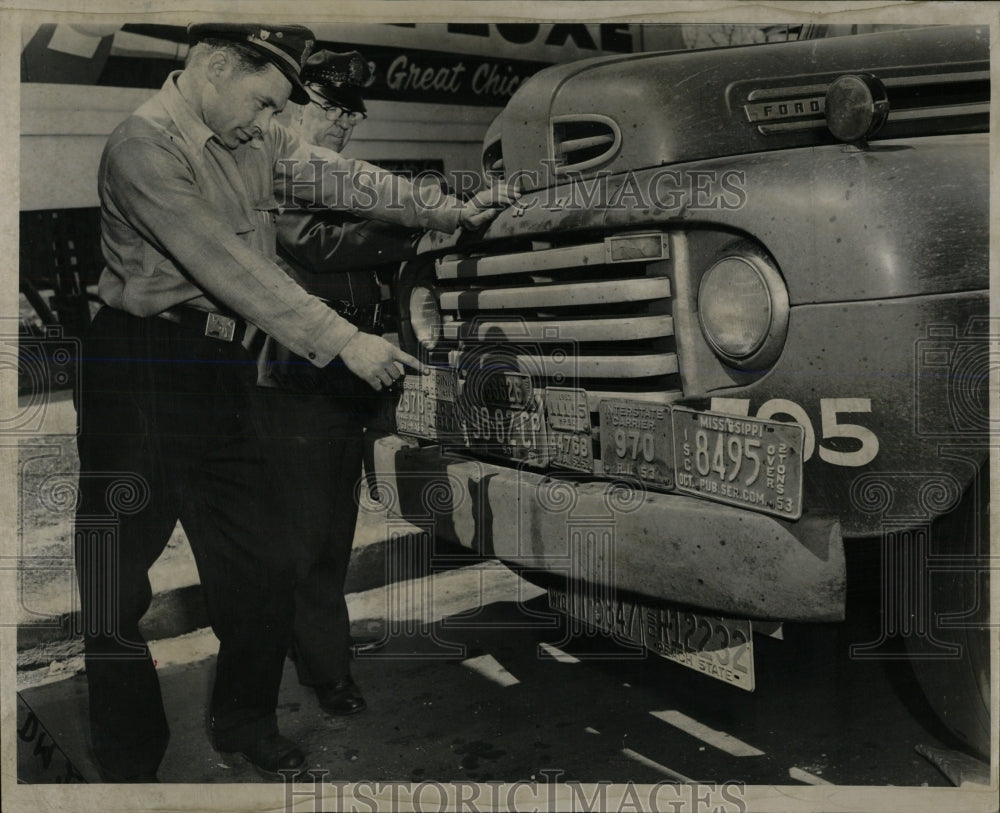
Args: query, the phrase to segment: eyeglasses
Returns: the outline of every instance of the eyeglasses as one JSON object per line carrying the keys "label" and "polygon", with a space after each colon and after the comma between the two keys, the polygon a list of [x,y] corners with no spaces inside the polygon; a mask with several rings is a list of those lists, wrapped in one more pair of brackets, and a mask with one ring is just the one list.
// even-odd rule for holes
{"label": "eyeglasses", "polygon": [[324,113],[327,119],[331,121],[335,121],[346,115],[348,123],[353,126],[367,117],[365,113],[349,110],[343,107],[335,105],[330,105],[314,100],[313,104],[320,108]]}

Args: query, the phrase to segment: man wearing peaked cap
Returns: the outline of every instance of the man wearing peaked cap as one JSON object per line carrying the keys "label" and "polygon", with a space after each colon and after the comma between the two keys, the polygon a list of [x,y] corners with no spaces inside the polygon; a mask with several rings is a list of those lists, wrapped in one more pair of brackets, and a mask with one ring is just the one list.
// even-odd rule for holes
{"label": "man wearing peaked cap", "polygon": [[368,63],[358,51],[338,53],[322,49],[307,60],[301,76],[307,91],[307,99],[296,112],[293,121],[303,139],[339,151],[345,148],[356,126],[368,116],[362,93],[374,76]]}
{"label": "man wearing peaked cap", "polygon": [[307,104],[308,97],[300,77],[301,71],[311,53],[315,43],[315,36],[311,30],[302,25],[272,25],[256,23],[237,24],[227,23],[204,23],[189,25],[188,36],[190,44],[214,40],[242,45],[246,49],[257,52],[259,56],[275,65],[292,85],[289,99],[297,104]]}
{"label": "man wearing peaked cap", "polygon": [[[103,303],[81,344],[81,384],[77,403],[80,480],[74,536],[89,699],[91,743],[105,781],[154,782],[170,735],[155,666],[138,624],[152,601],[148,573],[180,520],[195,556],[213,630],[220,642],[210,706],[210,732],[219,751],[239,753],[270,779],[296,772],[306,760],[301,748],[277,732],[276,702],[294,614],[295,559],[271,480],[276,443],[264,429],[270,403],[257,385],[257,353],[266,333],[316,368],[341,364],[375,389],[421,363],[379,337],[363,332],[290,278],[276,262],[276,184],[290,184],[314,206],[361,206],[343,189],[377,168],[305,141],[273,120],[290,98],[309,98],[296,73],[311,52],[313,35],[301,26],[226,23],[191,26],[192,45],[184,69],[170,74],[161,89],[115,129],[105,147],[97,174],[105,265],[97,292]],[[490,221],[511,196],[424,206],[405,179],[381,175],[364,197],[373,215],[409,228],[476,228]]]}
{"label": "man wearing peaked cap", "polygon": [[313,54],[306,60],[301,75],[302,81],[312,90],[326,100],[347,110],[365,114],[367,110],[362,95],[362,90],[371,83],[373,76],[370,65],[358,51],[339,53],[323,50]]}
{"label": "man wearing peaked cap", "polygon": [[[318,371],[271,338],[263,349],[262,383],[269,388],[267,394],[278,406],[268,411],[271,435],[301,439],[283,446],[277,477],[287,504],[281,512],[295,530],[293,537],[300,555],[292,652],[300,684],[314,686],[320,706],[330,714],[345,715],[362,711],[367,705],[350,672],[350,627],[344,590],[358,511],[357,486],[362,474],[364,420],[375,405],[372,390],[348,369],[334,365]],[[374,269],[392,267],[415,253],[415,238],[420,232],[396,224],[340,211],[290,206],[277,217],[279,256],[293,278],[326,301],[362,331],[381,334],[381,288]],[[342,151],[367,110],[362,95],[372,76],[367,62],[359,52],[319,51],[308,60],[302,74],[311,102],[292,111],[290,128],[307,141]]]}

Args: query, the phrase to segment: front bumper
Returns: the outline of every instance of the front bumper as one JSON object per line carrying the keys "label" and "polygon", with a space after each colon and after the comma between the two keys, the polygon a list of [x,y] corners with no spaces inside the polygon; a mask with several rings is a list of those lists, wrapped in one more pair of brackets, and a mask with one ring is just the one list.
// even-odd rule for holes
{"label": "front bumper", "polygon": [[520,468],[445,455],[438,446],[417,447],[395,434],[375,439],[369,460],[387,510],[441,537],[452,540],[476,552],[522,568],[553,573],[672,602],[691,605],[729,616],[797,621],[839,621],[844,618],[845,564],[840,524],[835,518],[805,516],[794,523],[689,496],[650,492],[606,482],[576,481]]}

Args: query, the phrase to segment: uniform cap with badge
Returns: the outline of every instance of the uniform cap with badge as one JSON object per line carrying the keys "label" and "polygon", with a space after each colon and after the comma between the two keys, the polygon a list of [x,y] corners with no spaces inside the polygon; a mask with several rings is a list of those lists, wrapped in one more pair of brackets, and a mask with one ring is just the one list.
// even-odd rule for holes
{"label": "uniform cap with badge", "polygon": [[367,110],[360,91],[371,83],[373,76],[370,65],[360,53],[356,51],[339,53],[327,50],[320,50],[308,58],[303,68],[301,76],[303,82],[312,90],[327,101],[350,112],[366,114]]}
{"label": "uniform cap with badge", "polygon": [[275,25],[259,23],[202,23],[188,25],[188,38],[191,45],[206,39],[221,40],[241,44],[255,50],[277,67],[293,86],[289,99],[297,104],[308,104],[310,100],[300,76],[302,69],[310,55],[315,44],[315,36],[309,28],[301,25]]}

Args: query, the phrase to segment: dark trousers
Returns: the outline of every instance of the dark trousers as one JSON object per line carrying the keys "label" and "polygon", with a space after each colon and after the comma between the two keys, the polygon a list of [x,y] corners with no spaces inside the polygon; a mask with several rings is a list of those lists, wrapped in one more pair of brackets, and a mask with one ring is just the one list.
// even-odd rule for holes
{"label": "dark trousers", "polygon": [[[286,540],[296,561],[295,614],[292,653],[301,684],[318,685],[348,677],[350,670],[349,652],[350,628],[344,589],[358,513],[357,487],[362,471],[363,447],[362,396],[321,394],[261,388],[270,405],[264,412],[274,448],[272,484],[286,521]],[[335,370],[328,371],[335,377],[343,377]]]}
{"label": "dark trousers", "polygon": [[155,666],[137,625],[152,600],[147,571],[162,552],[178,519],[184,528],[196,560],[212,627],[220,642],[209,722],[218,747],[226,750],[276,730],[275,709],[293,613],[293,571],[284,553],[271,493],[267,442],[262,435],[260,417],[265,406],[257,395],[255,358],[236,342],[221,342],[159,318],[140,319],[111,308],[101,309],[84,341],[79,404],[80,496],[76,518],[75,541],[89,695],[92,745],[107,778],[128,779],[157,770],[169,737]]}

